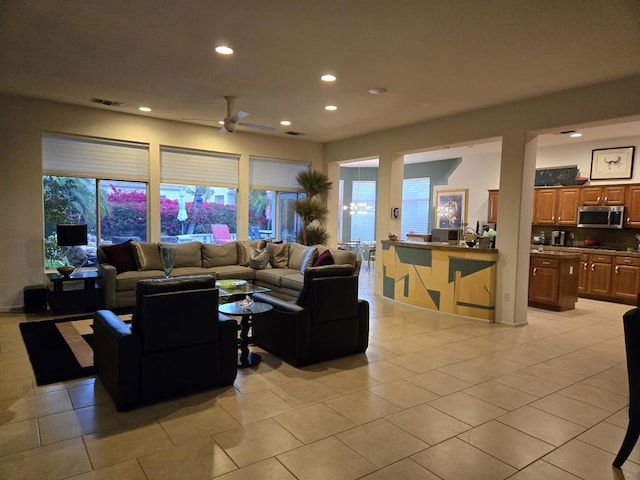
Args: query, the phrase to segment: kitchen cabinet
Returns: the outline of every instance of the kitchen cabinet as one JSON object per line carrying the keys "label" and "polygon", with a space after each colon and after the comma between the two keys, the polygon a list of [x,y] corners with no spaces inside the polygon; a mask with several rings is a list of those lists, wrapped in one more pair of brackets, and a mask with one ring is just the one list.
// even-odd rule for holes
{"label": "kitchen cabinet", "polygon": [[529,289],[528,304],[535,307],[559,311],[563,311],[575,308],[578,292],[579,254],[556,254],[532,253],[530,257]]}
{"label": "kitchen cabinet", "polygon": [[587,275],[586,284],[586,288],[583,293],[588,295],[603,296],[611,296],[612,257],[609,255],[590,254],[588,260],[586,267]]}
{"label": "kitchen cabinet", "polygon": [[640,227],[640,185],[628,185],[626,188],[625,204],[626,226],[631,227]]}
{"label": "kitchen cabinet", "polygon": [[636,304],[638,293],[640,293],[640,258],[620,256],[616,256],[613,260],[614,267],[612,276],[611,293],[616,299],[627,303]]}
{"label": "kitchen cabinet", "polygon": [[579,269],[578,290],[579,294],[586,292],[587,288],[588,267],[589,263],[589,254],[582,254],[580,260]]}
{"label": "kitchen cabinet", "polygon": [[498,212],[498,208],[499,190],[489,190],[488,195],[488,206],[487,223],[497,224]]}
{"label": "kitchen cabinet", "polygon": [[625,199],[626,189],[625,185],[610,185],[606,186],[594,186],[582,187],[580,190],[580,199],[579,204],[586,206],[608,206],[606,205],[620,206],[625,204]]}
{"label": "kitchen cabinet", "polygon": [[580,188],[541,188],[535,190],[534,199],[534,225],[556,225],[575,226],[577,223],[577,213]]}

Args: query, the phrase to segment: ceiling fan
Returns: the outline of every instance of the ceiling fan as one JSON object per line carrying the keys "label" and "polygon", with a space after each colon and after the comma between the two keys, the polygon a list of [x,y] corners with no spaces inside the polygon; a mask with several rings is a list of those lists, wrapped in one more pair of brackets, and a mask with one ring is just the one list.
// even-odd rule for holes
{"label": "ceiling fan", "polygon": [[[276,131],[276,128],[268,126],[243,122],[239,121],[249,116],[249,113],[235,109],[235,104],[236,96],[224,96],[227,106],[227,113],[223,123],[223,127],[218,130],[217,134],[222,134],[235,132],[238,126],[256,129],[266,132]],[[215,120],[210,119],[184,118],[184,120],[215,121]]]}

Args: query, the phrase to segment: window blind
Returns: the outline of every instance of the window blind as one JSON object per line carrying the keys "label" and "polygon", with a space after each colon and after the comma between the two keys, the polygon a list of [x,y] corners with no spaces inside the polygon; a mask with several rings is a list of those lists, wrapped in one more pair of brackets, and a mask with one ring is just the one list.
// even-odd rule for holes
{"label": "window blind", "polygon": [[239,156],[205,151],[161,147],[160,155],[161,169],[161,183],[194,185],[217,186],[232,188],[238,188],[239,180]]}
{"label": "window blind", "polygon": [[149,177],[149,158],[148,145],[129,142],[123,142],[101,139],[52,134],[44,133],[42,137],[42,154],[43,174],[108,179],[148,181]]}
{"label": "window blind", "polygon": [[250,157],[250,188],[259,190],[294,191],[300,190],[300,185],[296,182],[296,177],[300,171],[309,170],[310,164],[305,162],[299,162]]}
{"label": "window blind", "polygon": [[401,239],[406,239],[407,233],[411,231],[415,233],[422,234],[430,233],[430,229],[428,220],[430,203],[430,177],[406,179],[403,180],[401,222]]}
{"label": "window blind", "polygon": [[[359,238],[362,241],[371,241],[375,240],[375,209],[367,210],[367,214],[357,214],[351,215],[351,240],[356,242]],[[354,181],[352,185],[352,202],[356,203],[363,202],[370,206],[375,207],[376,195],[376,181]]]}

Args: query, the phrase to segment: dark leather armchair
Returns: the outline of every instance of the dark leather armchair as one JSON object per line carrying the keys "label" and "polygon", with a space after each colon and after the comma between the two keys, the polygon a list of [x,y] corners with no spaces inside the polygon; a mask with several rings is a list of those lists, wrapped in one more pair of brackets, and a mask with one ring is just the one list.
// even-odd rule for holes
{"label": "dark leather armchair", "polygon": [[[627,459],[634,447],[640,435],[640,321],[640,308],[635,308],[624,313],[623,320],[628,376],[629,396],[629,418],[627,431],[625,437],[618,453],[613,463],[614,467],[620,468]],[[640,294],[637,301],[640,303]]]}
{"label": "dark leather armchair", "polygon": [[118,410],[129,410],[139,405],[200,390],[233,384],[237,373],[237,323],[233,320],[218,320],[218,291],[215,287],[215,277],[208,275],[150,280],[142,280],[137,283],[136,306],[130,326],[109,310],[99,310],[94,317],[94,362],[97,375],[113,399]]}
{"label": "dark leather armchair", "polygon": [[333,265],[328,266],[307,268],[304,275],[304,285],[299,297],[295,303],[285,301],[267,294],[255,294],[253,300],[270,304],[274,307],[272,311],[256,316],[253,320],[252,329],[253,343],[295,366],[302,366],[333,358],[365,352],[368,346],[369,324],[369,305],[367,301],[358,298],[358,277],[353,274],[353,265]]}

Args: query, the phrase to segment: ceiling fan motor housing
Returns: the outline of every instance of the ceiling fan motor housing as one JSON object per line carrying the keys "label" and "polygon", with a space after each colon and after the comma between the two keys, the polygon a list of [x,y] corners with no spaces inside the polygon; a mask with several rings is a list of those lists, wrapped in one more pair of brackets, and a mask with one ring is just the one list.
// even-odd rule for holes
{"label": "ceiling fan motor housing", "polygon": [[233,121],[228,118],[227,117],[224,121],[224,128],[229,132],[235,132],[237,127],[237,123]]}

